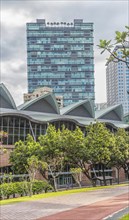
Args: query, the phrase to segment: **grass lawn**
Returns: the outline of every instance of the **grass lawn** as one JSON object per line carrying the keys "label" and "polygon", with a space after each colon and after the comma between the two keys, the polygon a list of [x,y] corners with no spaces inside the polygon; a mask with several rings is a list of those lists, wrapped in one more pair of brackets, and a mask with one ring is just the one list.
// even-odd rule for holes
{"label": "grass lawn", "polygon": [[127,215],[123,216],[120,220],[129,220],[129,212]]}
{"label": "grass lawn", "polygon": [[13,203],[22,202],[36,200],[44,198],[59,196],[75,193],[86,192],[96,190],[100,190],[106,188],[112,188],[122,186],[128,185],[126,184],[119,184],[121,185],[116,185],[104,186],[94,187],[90,187],[78,189],[73,189],[61,191],[55,192],[51,192],[40,194],[34,195],[30,197],[28,196],[16,198],[10,199],[1,200],[0,203],[0,205],[12,204]]}

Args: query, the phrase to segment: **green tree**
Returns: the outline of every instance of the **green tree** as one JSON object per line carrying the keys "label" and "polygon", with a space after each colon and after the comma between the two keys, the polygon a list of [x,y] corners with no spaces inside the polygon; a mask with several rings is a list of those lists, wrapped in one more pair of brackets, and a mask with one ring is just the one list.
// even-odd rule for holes
{"label": "green tree", "polygon": [[125,174],[126,172],[128,176],[129,174],[128,166],[129,160],[129,132],[127,132],[123,129],[118,129],[116,133],[115,134],[115,147],[112,152],[111,159],[111,165],[115,167],[116,167],[116,168],[118,172],[118,184],[119,182],[119,172],[121,168],[123,168],[125,172]]}
{"label": "green tree", "polygon": [[3,144],[3,140],[5,137],[6,139],[8,135],[7,132],[4,131],[0,131],[0,155],[1,155],[7,152],[8,151],[4,148]]}
{"label": "green tree", "polygon": [[115,148],[115,139],[113,133],[110,132],[103,123],[96,122],[95,124],[92,124],[86,127],[87,134],[85,138],[85,145],[88,152],[88,158],[89,162],[93,168],[94,168],[96,164],[101,164],[102,168],[102,174],[104,182],[104,185],[106,185],[105,173],[105,169],[109,164],[111,160],[111,157],[113,148]]}
{"label": "green tree", "polygon": [[81,182],[82,174],[82,170],[79,168],[71,168],[70,171],[71,172],[74,179],[77,184],[78,184],[79,188],[81,188]]}
{"label": "green tree", "polygon": [[68,129],[64,129],[62,135],[62,141],[63,139],[62,145],[64,149],[65,155],[67,159],[68,163],[70,163],[72,167],[76,168],[80,168],[83,173],[92,183],[94,186],[94,181],[91,174],[91,169],[95,167],[96,164],[101,164],[102,168],[102,175],[104,180],[104,184],[106,185],[105,174],[105,168],[107,167],[111,160],[111,151],[115,146],[115,140],[114,136],[106,127],[103,123],[96,122],[95,124],[90,124],[90,125],[86,127],[86,134],[85,138],[84,135],[80,128],[76,127],[75,131],[69,131]]}
{"label": "green tree", "polygon": [[[111,40],[100,40],[100,41],[99,45],[96,46],[100,47],[98,48],[102,50],[101,54],[105,52],[106,50],[110,55],[110,57],[106,60],[109,62],[113,61],[114,62],[120,62],[120,61],[126,64],[126,65],[129,69],[129,60],[128,62],[129,54],[129,26],[125,26],[126,30],[126,31],[121,32],[117,31],[115,32],[116,36],[115,34],[115,40],[113,44]],[[112,51],[112,49],[116,46],[120,46],[120,49],[123,55],[122,58],[119,58],[116,50]]]}
{"label": "green tree", "polygon": [[84,143],[85,138],[83,133],[79,127],[78,127],[73,131],[71,131],[67,129],[63,129],[61,134],[62,136],[62,148],[64,153],[65,151],[65,159],[66,163],[70,164],[71,168],[77,168],[81,169],[81,170],[86,177],[92,182],[92,179],[90,171],[90,167],[91,166],[87,165],[89,158],[90,155],[89,154],[90,152],[87,147]]}
{"label": "green tree", "polygon": [[32,157],[33,156],[37,156],[39,160],[41,159],[40,154],[40,153],[42,150],[42,149],[39,143],[34,141],[35,140],[31,137],[33,136],[28,135],[26,139],[26,141],[21,141],[21,140],[15,143],[15,147],[13,151],[11,153],[10,157],[10,161],[12,165],[12,169],[16,172],[14,173],[22,174],[26,173],[26,167],[28,164],[28,159]]}
{"label": "green tree", "polygon": [[[53,179],[54,183],[55,191],[57,191],[57,186],[56,179],[59,175],[61,172],[63,165],[63,155],[59,148],[60,138],[60,130],[56,131],[55,127],[51,125],[49,126],[48,127],[47,132],[46,134],[39,137],[39,141],[35,142],[32,136],[28,135],[26,141],[20,141],[15,144],[15,148],[13,152],[11,153],[10,157],[10,161],[12,165],[13,170],[17,173],[24,173],[28,172],[31,176],[35,175],[35,172],[39,171],[46,180],[48,180],[48,177],[47,172],[49,171]],[[45,164],[45,168],[43,167],[44,163],[47,163]],[[38,162],[38,166],[37,168],[37,164]]]}
{"label": "green tree", "polygon": [[56,129],[54,126],[50,125],[49,125],[47,129],[47,131],[45,135],[41,135],[39,138],[39,142],[41,146],[42,149],[41,154],[42,160],[46,162],[48,166],[48,171],[51,176],[53,180],[54,190],[57,191],[57,181],[56,181],[58,176],[60,175],[63,168],[63,164],[64,158],[63,154],[64,154],[60,147],[61,141],[61,131]]}
{"label": "green tree", "polygon": [[36,175],[39,169],[39,167],[41,168],[42,166],[42,170],[46,170],[47,168],[47,164],[45,162],[41,161],[39,161],[38,157],[37,157],[35,155],[31,156],[31,157],[27,159],[27,162],[26,169],[29,175],[30,182],[29,189],[29,193],[31,197],[33,193],[32,188],[33,183],[36,177]]}

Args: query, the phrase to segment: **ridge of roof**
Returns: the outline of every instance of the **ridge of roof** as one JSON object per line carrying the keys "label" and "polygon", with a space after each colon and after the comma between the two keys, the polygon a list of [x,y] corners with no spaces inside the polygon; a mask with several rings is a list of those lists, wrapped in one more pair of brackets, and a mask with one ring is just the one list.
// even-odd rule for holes
{"label": "ridge of roof", "polygon": [[26,110],[26,108],[31,106],[33,104],[42,99],[48,99],[46,98],[51,97],[55,105],[55,107],[52,103],[52,105],[58,115],[60,113],[58,105],[55,97],[53,93],[49,92],[51,93],[43,94],[40,96],[31,100],[24,103],[19,106],[18,107],[19,110]]}
{"label": "ridge of roof", "polygon": [[62,108],[61,110],[60,108],[60,114],[63,115],[67,115],[67,113],[68,113],[75,109],[79,106],[83,105],[87,103],[89,103],[91,108],[91,112],[89,112],[88,108],[87,110],[92,117],[94,117],[94,111],[93,107],[92,100],[86,99],[87,100],[83,100],[72,104]]}
{"label": "ridge of roof", "polygon": [[[12,105],[13,109],[17,109],[15,102],[11,94],[7,88],[4,84],[5,83],[0,83],[0,89],[3,90],[6,95],[6,97],[4,97],[8,103],[9,100],[11,105]],[[0,95],[2,96],[2,90]]]}
{"label": "ridge of roof", "polygon": [[104,109],[99,110],[95,111],[95,118],[98,119],[102,119],[103,116],[107,114],[113,110],[117,109],[119,106],[121,113],[120,111],[120,115],[121,121],[123,119],[123,115],[122,112],[123,114],[122,108],[122,104],[118,104],[116,105],[110,106]]}

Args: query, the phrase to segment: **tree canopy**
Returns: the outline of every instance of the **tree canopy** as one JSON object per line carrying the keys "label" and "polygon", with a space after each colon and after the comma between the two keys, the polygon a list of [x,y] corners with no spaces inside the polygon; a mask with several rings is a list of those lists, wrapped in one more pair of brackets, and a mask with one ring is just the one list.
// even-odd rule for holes
{"label": "tree canopy", "polygon": [[7,132],[6,132],[2,130],[0,130],[0,155],[1,155],[7,152],[8,151],[4,148],[3,143],[3,139],[7,137],[8,136]]}
{"label": "tree canopy", "polygon": [[[125,63],[128,68],[129,68],[129,59],[128,61],[129,57],[129,26],[125,26],[126,30],[122,32],[118,31],[115,32],[115,38],[113,43],[112,44],[112,40],[102,40],[101,38],[99,45],[97,45],[102,51],[101,50],[101,54],[105,52],[106,50],[109,54],[110,56],[111,57],[107,58],[107,62],[112,62],[110,61],[117,62],[121,62]],[[120,50],[122,53],[122,57],[119,57],[117,52],[116,50],[112,50],[115,46],[119,46]]]}
{"label": "tree canopy", "polygon": [[10,158],[14,171],[18,173],[23,173],[28,172],[33,177],[30,179],[34,179],[37,169],[47,179],[48,175],[52,177],[55,191],[57,191],[57,182],[56,180],[63,170],[66,164],[70,165],[70,169],[73,173],[74,177],[80,186],[80,170],[93,184],[93,175],[92,177],[93,168],[95,168],[96,164],[101,164],[102,169],[101,172],[106,186],[105,175],[105,169],[110,166],[121,167],[126,171],[129,157],[129,134],[123,129],[119,129],[116,133],[112,133],[106,126],[104,123],[96,122],[91,124],[86,127],[86,133],[85,135],[78,126],[73,132],[64,127],[60,130],[56,130],[54,126],[50,125],[48,126],[46,134],[39,137],[38,141],[34,141],[32,137],[28,134],[26,141],[20,141],[15,144],[15,149],[11,154]]}
{"label": "tree canopy", "polygon": [[118,129],[116,133],[115,134],[115,143],[116,147],[113,150],[111,157],[111,166],[113,166],[117,168],[118,172],[118,184],[119,182],[119,171],[121,168],[122,167],[127,175],[128,175],[129,170],[128,170],[129,154],[129,133],[127,132],[123,129]]}
{"label": "tree canopy", "polygon": [[54,188],[56,192],[57,190],[57,188],[56,179],[59,175],[63,168],[63,163],[64,159],[63,155],[63,151],[62,151],[60,146],[61,142],[61,131],[56,129],[54,126],[50,125],[49,125],[47,130],[46,135],[41,135],[39,138],[39,142],[42,149],[42,150],[40,153],[40,154],[42,158],[47,164],[48,168],[48,173],[49,171],[54,182]]}
{"label": "tree canopy", "polygon": [[40,153],[41,151],[42,150],[40,145],[39,142],[35,142],[32,136],[30,135],[28,135],[26,139],[26,141],[21,141],[21,140],[15,143],[15,148],[11,153],[10,157],[10,161],[12,165],[12,167],[15,172],[15,173],[22,174],[27,172],[26,167],[28,164],[28,159],[32,157],[33,156],[37,156],[39,160],[40,159],[41,159]]}

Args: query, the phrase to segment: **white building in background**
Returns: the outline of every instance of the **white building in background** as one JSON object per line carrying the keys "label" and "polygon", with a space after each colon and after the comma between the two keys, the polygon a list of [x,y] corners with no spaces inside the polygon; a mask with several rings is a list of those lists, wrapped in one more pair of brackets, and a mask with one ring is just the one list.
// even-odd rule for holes
{"label": "white building in background", "polygon": [[97,110],[106,109],[107,107],[107,102],[103,102],[105,103],[95,103],[95,110]]}
{"label": "white building in background", "polygon": [[[25,102],[27,102],[31,100],[41,96],[41,95],[49,93],[53,93],[53,89],[49,87],[40,87],[36,89],[35,89],[33,93],[27,93],[23,94],[24,103]],[[60,109],[61,108],[63,107],[63,96],[56,96],[56,100]]]}
{"label": "white building in background", "polygon": [[[122,104],[123,106],[124,113],[128,113],[129,111],[129,69],[126,64],[127,63],[121,62],[110,62],[105,65],[107,65],[106,72],[106,79],[107,97],[107,105],[109,106],[117,104]],[[116,46],[114,50],[117,52],[117,56],[121,59],[123,55],[121,51],[121,46]],[[127,58],[127,59],[129,63],[129,58]]]}

